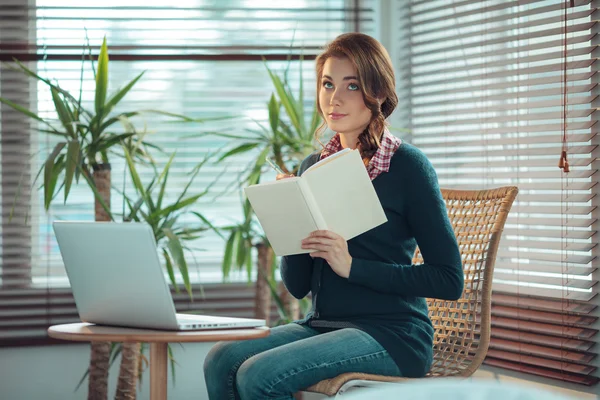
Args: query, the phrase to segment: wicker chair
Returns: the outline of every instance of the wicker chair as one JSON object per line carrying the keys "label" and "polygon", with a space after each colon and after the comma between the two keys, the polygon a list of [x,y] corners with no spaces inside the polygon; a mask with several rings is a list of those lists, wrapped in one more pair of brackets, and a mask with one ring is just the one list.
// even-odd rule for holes
{"label": "wicker chair", "polygon": [[[503,187],[483,191],[442,189],[450,220],[454,228],[461,254],[465,278],[465,287],[462,297],[456,301],[449,301],[434,299],[427,299],[429,314],[435,329],[434,340],[434,360],[430,371],[424,378],[445,377],[469,377],[477,370],[485,358],[489,345],[491,324],[490,320],[491,308],[492,279],[495,260],[504,225],[513,202],[518,192],[517,187]],[[331,396],[342,393],[352,387],[377,386],[384,382],[401,382],[411,379],[358,373],[344,373],[334,378],[321,381],[305,390]],[[422,258],[418,247],[412,262],[421,263]]]}

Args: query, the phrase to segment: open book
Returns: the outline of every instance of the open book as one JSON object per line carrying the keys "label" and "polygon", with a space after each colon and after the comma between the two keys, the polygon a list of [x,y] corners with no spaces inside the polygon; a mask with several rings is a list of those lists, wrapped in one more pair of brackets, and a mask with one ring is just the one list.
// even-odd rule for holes
{"label": "open book", "polygon": [[313,251],[301,248],[301,241],[313,231],[324,229],[332,231],[348,240],[386,222],[387,219],[362,160],[358,150],[344,149],[316,163],[306,170],[301,176],[253,185],[245,188],[245,192],[272,247],[278,256],[307,253]]}

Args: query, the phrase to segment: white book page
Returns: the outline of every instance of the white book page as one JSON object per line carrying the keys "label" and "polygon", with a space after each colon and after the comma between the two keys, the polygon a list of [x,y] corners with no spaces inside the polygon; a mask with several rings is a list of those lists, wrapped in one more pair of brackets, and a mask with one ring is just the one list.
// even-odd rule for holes
{"label": "white book page", "polygon": [[310,187],[314,197],[329,230],[333,231],[348,240],[377,226],[388,221],[359,153],[356,149],[344,156],[333,160],[302,176]]}
{"label": "white book page", "polygon": [[319,161],[311,166],[307,169],[305,171],[302,176],[312,170],[315,170],[320,167],[338,158],[339,157],[346,155],[353,151],[353,150],[349,148],[346,148],[333,154],[329,156],[324,159]]}
{"label": "white book page", "polygon": [[298,182],[301,178],[287,178],[281,180],[247,187],[244,190],[263,229],[271,245],[278,256],[307,253],[311,250],[301,248],[301,240],[308,237],[311,232],[318,229],[317,225],[310,211],[309,207]]}

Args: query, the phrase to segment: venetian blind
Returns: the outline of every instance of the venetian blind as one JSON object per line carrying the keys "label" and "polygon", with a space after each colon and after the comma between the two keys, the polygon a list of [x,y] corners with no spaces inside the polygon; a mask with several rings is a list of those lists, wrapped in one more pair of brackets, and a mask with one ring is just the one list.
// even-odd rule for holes
{"label": "venetian blind", "polygon": [[[518,185],[519,193],[508,219],[495,266],[493,290],[492,337],[486,364],[587,385],[598,383],[597,359],[598,325],[596,272],[597,264],[597,131],[597,28],[595,3],[585,0],[565,1],[559,0],[483,1],[447,0],[421,1],[397,2],[405,23],[401,35],[409,35],[397,63],[409,70],[411,141],[426,153],[436,168],[442,188],[487,188],[508,185]],[[570,172],[566,174],[557,166],[561,153],[564,131]]]}

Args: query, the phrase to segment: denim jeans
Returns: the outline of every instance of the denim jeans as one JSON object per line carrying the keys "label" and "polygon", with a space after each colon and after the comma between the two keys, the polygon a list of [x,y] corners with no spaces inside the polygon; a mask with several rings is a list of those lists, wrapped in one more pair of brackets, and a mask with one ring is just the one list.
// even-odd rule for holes
{"label": "denim jeans", "polygon": [[216,343],[205,359],[204,372],[209,400],[224,400],[228,399],[257,400],[267,399],[292,400],[294,394],[324,379],[329,379],[346,372],[358,372],[396,376],[401,376],[400,371],[386,350],[368,334],[358,329],[347,328],[325,333],[320,333],[309,327],[293,323],[273,328],[268,337],[254,340]]}

